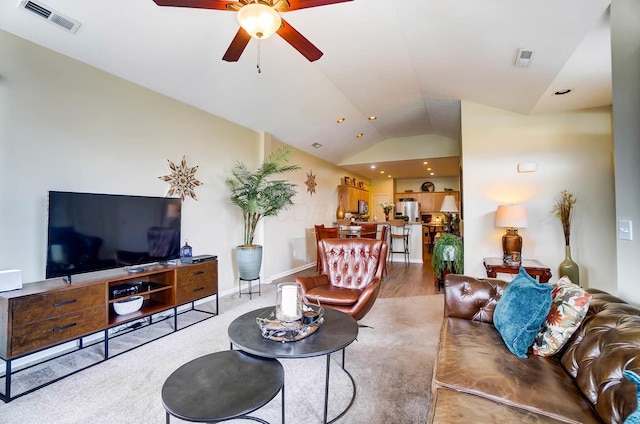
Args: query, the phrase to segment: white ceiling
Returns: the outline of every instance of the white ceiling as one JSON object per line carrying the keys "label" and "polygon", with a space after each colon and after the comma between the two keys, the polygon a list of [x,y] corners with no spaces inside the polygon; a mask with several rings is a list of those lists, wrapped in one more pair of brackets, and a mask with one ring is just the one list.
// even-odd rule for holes
{"label": "white ceiling", "polygon": [[[234,12],[157,6],[152,0],[51,0],[35,1],[82,24],[74,35],[20,7],[19,0],[0,0],[0,28],[23,38],[256,131],[266,131],[285,143],[338,165],[361,151],[390,138],[432,134],[460,140],[460,99],[524,114],[543,113],[610,105],[612,101],[609,20],[609,0],[360,0],[282,13],[285,20],[325,53],[317,62],[309,62],[278,35],[260,42],[261,74],[256,71],[258,41],[252,39],[238,62],[231,63],[220,60],[238,28]],[[519,48],[535,51],[528,68],[513,66]],[[569,87],[572,93],[556,97],[552,93]],[[364,165],[350,169],[372,176]],[[401,162],[397,173],[410,168]],[[339,117],[347,118],[343,124],[335,123]],[[317,142],[323,146],[315,150],[311,145]],[[374,122],[367,119],[372,115],[379,117]]]}

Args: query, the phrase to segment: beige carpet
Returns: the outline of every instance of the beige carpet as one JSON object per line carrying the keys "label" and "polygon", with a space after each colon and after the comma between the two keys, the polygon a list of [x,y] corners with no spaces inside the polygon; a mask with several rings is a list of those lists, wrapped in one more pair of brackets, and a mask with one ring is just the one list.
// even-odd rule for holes
{"label": "beige carpet", "polygon": [[[165,413],[161,400],[160,392],[165,379],[179,366],[204,354],[229,349],[227,327],[234,318],[248,311],[274,304],[273,287],[263,286],[263,295],[249,300],[246,296],[239,300],[236,296],[220,299],[220,315],[128,352],[6,404],[0,403],[0,424],[96,423],[139,424],[165,422]],[[374,328],[361,328],[357,339],[346,351],[346,365],[356,381],[357,393],[354,405],[340,421],[344,423],[424,423],[428,414],[433,363],[443,311],[443,295],[406,298],[378,299],[372,310],[360,323]],[[281,360],[285,368],[286,422],[294,424],[321,423],[323,414],[325,357],[318,358]],[[351,384],[340,368],[341,354],[332,354],[329,419],[335,417],[348,403],[351,397]],[[280,423],[281,399],[279,394],[274,400],[253,414],[272,423]],[[182,422],[172,416],[171,423]],[[227,422],[250,422],[236,420]]]}

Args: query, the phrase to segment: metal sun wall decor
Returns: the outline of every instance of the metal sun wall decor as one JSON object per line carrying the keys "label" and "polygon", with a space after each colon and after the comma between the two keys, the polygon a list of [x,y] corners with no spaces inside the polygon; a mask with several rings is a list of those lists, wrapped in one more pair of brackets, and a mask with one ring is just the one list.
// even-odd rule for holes
{"label": "metal sun wall decor", "polygon": [[192,167],[188,167],[186,163],[185,156],[183,156],[179,166],[167,159],[171,173],[168,175],[157,177],[171,185],[167,193],[167,197],[177,195],[183,202],[186,196],[190,196],[195,200],[197,200],[194,189],[199,186],[204,184],[194,177],[199,166]]}
{"label": "metal sun wall decor", "polygon": [[310,171],[307,175],[307,179],[305,183],[307,187],[307,192],[311,192],[311,196],[315,193],[315,189],[317,185],[315,179],[316,176],[313,173],[311,169]]}

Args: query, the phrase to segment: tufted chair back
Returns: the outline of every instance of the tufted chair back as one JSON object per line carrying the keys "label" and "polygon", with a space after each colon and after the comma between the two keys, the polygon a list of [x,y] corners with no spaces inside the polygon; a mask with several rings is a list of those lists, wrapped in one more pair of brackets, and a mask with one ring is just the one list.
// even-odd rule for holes
{"label": "tufted chair back", "polygon": [[377,298],[381,284],[383,271],[385,267],[387,251],[387,244],[380,240],[360,238],[326,239],[318,241],[318,253],[321,266],[319,275],[313,276],[300,276],[295,279],[300,284],[308,302],[321,304],[322,306],[334,308],[352,316],[356,320],[360,320],[368,313]]}
{"label": "tufted chair back", "polygon": [[326,239],[318,241],[318,247],[321,263],[320,273],[327,275],[331,285],[338,287],[361,290],[376,278],[381,279],[386,250],[383,253],[383,241],[359,238],[346,238],[344,239]]}

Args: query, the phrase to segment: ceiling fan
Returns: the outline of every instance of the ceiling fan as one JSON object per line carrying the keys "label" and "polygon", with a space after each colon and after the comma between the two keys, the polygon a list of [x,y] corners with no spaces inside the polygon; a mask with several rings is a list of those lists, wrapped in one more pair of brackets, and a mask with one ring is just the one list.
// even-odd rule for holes
{"label": "ceiling fan", "polygon": [[241,25],[222,59],[231,62],[238,61],[248,43],[251,38],[262,39],[266,38],[275,32],[310,61],[318,60],[323,54],[320,50],[282,18],[278,12],[284,12],[345,2],[353,0],[241,0],[237,1],[221,0],[152,0],[159,6],[183,7],[233,11],[238,12],[238,20]]}

